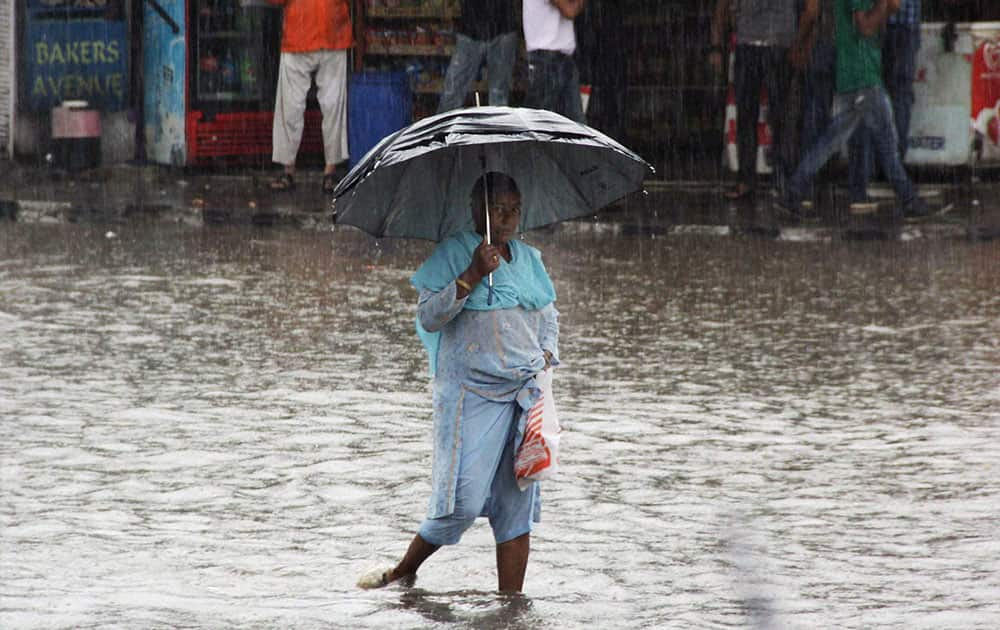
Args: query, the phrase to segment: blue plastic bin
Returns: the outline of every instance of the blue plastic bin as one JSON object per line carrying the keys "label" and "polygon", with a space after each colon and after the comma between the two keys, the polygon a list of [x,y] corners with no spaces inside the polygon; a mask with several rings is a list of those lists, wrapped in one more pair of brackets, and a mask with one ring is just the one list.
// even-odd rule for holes
{"label": "blue plastic bin", "polygon": [[350,156],[349,165],[353,168],[381,139],[410,124],[412,117],[412,94],[407,74],[403,72],[357,72],[350,77],[348,99],[348,139]]}

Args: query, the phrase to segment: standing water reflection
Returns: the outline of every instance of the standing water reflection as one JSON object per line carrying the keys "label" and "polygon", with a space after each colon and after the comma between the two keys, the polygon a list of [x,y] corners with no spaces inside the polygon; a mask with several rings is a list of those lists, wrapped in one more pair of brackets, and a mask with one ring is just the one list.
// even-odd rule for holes
{"label": "standing water reflection", "polygon": [[416,296],[407,281],[432,244],[371,240],[351,230],[328,234],[129,225],[113,239],[91,226],[9,224],[0,236],[0,627],[108,625],[230,627],[747,627],[747,602],[793,627],[998,627],[1000,619],[1000,549],[995,518],[1000,495],[1000,282],[998,245],[945,241],[871,244],[781,243],[693,237],[658,239],[591,233],[585,223],[529,237],[542,249],[559,296],[562,360],[556,391],[565,428],[561,478],[548,484],[523,599],[496,596],[492,538],[485,522],[470,530],[459,553],[439,553],[410,590],[357,591],[353,580],[375,558],[394,559],[426,507],[412,500],[429,494],[429,386],[422,348],[412,331]]}

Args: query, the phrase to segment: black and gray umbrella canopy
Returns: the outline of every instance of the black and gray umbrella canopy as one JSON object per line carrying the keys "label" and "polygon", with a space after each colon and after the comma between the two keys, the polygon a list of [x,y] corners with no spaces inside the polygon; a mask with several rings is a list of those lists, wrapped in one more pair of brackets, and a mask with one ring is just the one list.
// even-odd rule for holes
{"label": "black and gray umbrella canopy", "polygon": [[376,237],[403,237],[440,241],[458,231],[474,229],[469,199],[474,182],[487,170],[508,173],[517,183],[522,193],[521,231],[591,214],[639,189],[653,169],[641,157],[600,132],[549,111],[506,107],[478,107],[451,111],[421,120],[383,139],[343,179],[334,192],[338,224],[353,225]]}

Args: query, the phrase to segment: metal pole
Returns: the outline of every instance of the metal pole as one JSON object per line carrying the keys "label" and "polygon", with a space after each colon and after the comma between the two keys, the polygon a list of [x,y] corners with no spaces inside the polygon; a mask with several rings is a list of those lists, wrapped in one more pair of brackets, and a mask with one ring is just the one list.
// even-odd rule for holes
{"label": "metal pole", "polygon": [[10,92],[8,106],[8,131],[7,146],[0,148],[5,153],[9,159],[13,159],[15,142],[16,128],[18,88],[18,75],[17,70],[18,62],[15,45],[17,30],[17,4],[15,0],[9,0],[5,10],[9,11],[9,36],[6,43],[10,73],[9,80]]}
{"label": "metal pole", "polygon": [[[486,241],[488,245],[492,244],[491,235],[491,226],[489,208],[489,197],[486,162],[485,154],[481,153],[480,157],[482,168],[484,187],[484,202]],[[488,286],[489,288],[487,304],[492,305],[494,293],[493,290],[493,273],[488,274]],[[477,90],[475,94],[476,107],[480,107],[480,98]]]}

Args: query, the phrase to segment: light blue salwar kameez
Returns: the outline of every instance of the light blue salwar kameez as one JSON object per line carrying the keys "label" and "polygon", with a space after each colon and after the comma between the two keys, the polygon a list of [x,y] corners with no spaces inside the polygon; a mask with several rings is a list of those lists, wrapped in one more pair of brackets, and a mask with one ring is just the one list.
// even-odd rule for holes
{"label": "light blue salwar kameez", "polygon": [[434,545],[456,544],[477,516],[488,516],[498,544],[528,533],[540,514],[540,496],[537,482],[521,493],[514,479],[513,456],[523,431],[523,410],[532,406],[539,396],[532,377],[545,368],[544,351],[551,353],[553,366],[558,363],[558,314],[554,306],[555,293],[537,250],[519,241],[509,241],[511,262],[502,261],[494,276],[494,303],[488,303],[488,282],[484,279],[465,299],[457,299],[455,280],[468,266],[482,237],[470,231],[445,239],[414,276],[411,283],[420,291],[418,306],[418,330],[429,352],[433,377],[434,445],[431,495],[428,516],[419,530],[420,537]]}

